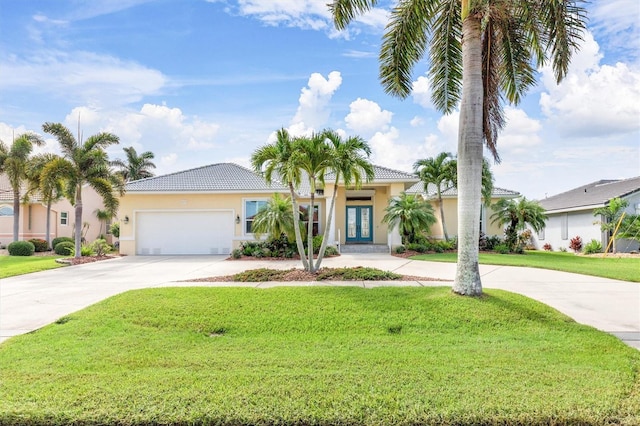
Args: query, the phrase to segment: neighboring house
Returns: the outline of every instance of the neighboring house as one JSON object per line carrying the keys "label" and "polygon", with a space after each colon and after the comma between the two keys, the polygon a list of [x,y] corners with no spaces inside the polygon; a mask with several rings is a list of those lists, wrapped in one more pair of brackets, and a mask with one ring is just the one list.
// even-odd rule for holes
{"label": "neighboring house", "polygon": [[[572,237],[580,236],[584,245],[593,239],[600,242],[605,249],[611,240],[608,232],[602,232],[599,222],[602,217],[595,217],[593,213],[595,209],[607,206],[612,199],[621,198],[628,201],[627,214],[640,214],[640,176],[632,178],[621,180],[600,180],[539,201],[546,211],[548,218],[545,229],[536,235],[534,233],[534,241],[539,249],[546,244],[550,244],[553,250],[568,249]],[[628,252],[638,249],[638,242],[623,240],[618,240],[616,244],[618,252]]]}
{"label": "neighboring house", "polygon": [[[46,229],[46,204],[43,204],[39,196],[35,195],[26,203],[22,203],[20,208],[19,229],[19,240],[26,240],[34,238],[45,239]],[[13,191],[5,174],[0,176],[0,245],[6,245],[13,241],[13,222],[14,218],[13,199]],[[97,209],[104,209],[101,197],[90,187],[86,187],[83,191],[83,220],[86,224],[84,235],[86,240],[90,242],[96,239],[100,233],[106,234],[104,221],[102,224],[93,213]],[[63,236],[72,237],[74,229],[75,217],[75,209],[66,198],[52,204],[50,220],[50,239]]]}
{"label": "neighboring house", "polygon": [[[433,238],[440,239],[444,239],[443,230],[440,215],[440,209],[435,185],[429,184],[425,194],[423,182],[417,182],[406,193],[418,194],[432,203],[437,221],[431,228],[430,233]],[[453,187],[447,187],[442,192],[443,207],[447,232],[450,237],[458,234],[457,200],[458,195],[457,188]],[[494,212],[491,207],[483,204],[481,208],[480,227],[480,231],[488,236],[504,236],[504,227],[497,224],[492,224],[491,216]],[[502,188],[494,187],[492,193],[490,204],[493,204],[502,198],[516,198],[520,196],[518,192]]]}
{"label": "neighboring house", "polygon": [[[119,216],[120,222],[120,253],[130,255],[194,254],[228,254],[243,241],[254,239],[251,229],[252,218],[275,192],[289,196],[289,189],[279,182],[267,185],[262,177],[243,167],[230,163],[219,163],[166,175],[130,182],[126,186],[126,193],[121,199]],[[330,233],[330,244],[367,244],[387,247],[401,244],[398,232],[390,232],[381,220],[390,198],[398,195],[417,182],[418,178],[411,174],[376,166],[374,180],[358,190],[350,190],[339,184]],[[314,226],[321,235],[324,231],[335,179],[329,174],[325,179],[325,187],[316,194],[316,211],[314,215]],[[309,188],[303,185],[298,191],[301,207],[309,203]]]}

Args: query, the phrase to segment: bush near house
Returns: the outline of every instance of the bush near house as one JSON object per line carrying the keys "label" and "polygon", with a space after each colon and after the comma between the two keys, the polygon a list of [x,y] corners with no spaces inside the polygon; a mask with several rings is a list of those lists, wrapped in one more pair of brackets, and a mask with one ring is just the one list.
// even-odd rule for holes
{"label": "bush near house", "polygon": [[28,241],[16,241],[11,243],[7,247],[8,252],[12,256],[31,256],[35,253],[35,248],[34,244]]}
{"label": "bush near house", "polygon": [[59,243],[64,242],[69,242],[74,243],[74,241],[72,238],[68,237],[57,237],[52,240],[51,245],[54,249]]}
{"label": "bush near house", "polygon": [[54,252],[59,255],[66,256],[67,256],[71,255],[74,249],[75,244],[73,242],[69,241],[64,241],[60,242],[54,246]]}
{"label": "bush near house", "polygon": [[550,243],[545,243],[543,246],[543,250],[548,251],[552,251],[552,247]]}
{"label": "bush near house", "polygon": [[33,244],[35,248],[35,252],[45,252],[50,250],[48,243],[45,240],[41,239],[34,238],[34,239],[27,240]]}
{"label": "bush near house", "polygon": [[579,253],[582,250],[583,244],[582,240],[580,236],[576,236],[570,240],[570,243],[569,248],[573,250],[574,250],[575,253]]}
{"label": "bush near house", "polygon": [[600,242],[594,239],[591,240],[591,241],[584,246],[583,253],[586,254],[592,254],[601,253],[602,251],[602,246]]}

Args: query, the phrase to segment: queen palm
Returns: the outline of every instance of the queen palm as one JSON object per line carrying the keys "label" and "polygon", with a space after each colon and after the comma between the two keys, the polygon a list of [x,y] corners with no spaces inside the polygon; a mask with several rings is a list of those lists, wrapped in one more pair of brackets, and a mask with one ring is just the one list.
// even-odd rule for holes
{"label": "queen palm", "polygon": [[[451,113],[459,104],[460,112],[457,157],[458,163],[458,260],[453,292],[466,295],[481,295],[482,288],[478,265],[478,251],[483,142],[498,161],[497,134],[504,127],[503,98],[516,105],[534,83],[536,69],[550,60],[557,82],[561,81],[567,73],[570,60],[585,27],[585,9],[578,6],[579,0],[552,1],[527,0],[404,0],[397,3],[390,16],[380,51],[380,78],[385,90],[394,96],[407,97],[412,91],[411,69],[427,54],[429,58],[429,75],[434,105],[444,113]],[[378,0],[333,0],[329,5],[336,27],[343,30],[357,15],[365,13],[377,4]]]}
{"label": "queen palm", "polygon": [[124,181],[127,182],[155,176],[151,169],[155,169],[155,164],[151,161],[154,157],[153,153],[149,151],[144,152],[138,155],[134,147],[124,147],[123,149],[126,154],[126,159],[125,161],[118,159],[112,161],[111,164],[118,169],[117,173],[121,175]]}
{"label": "queen palm", "polygon": [[9,148],[0,142],[0,171],[6,174],[13,191],[13,208],[14,212],[13,223],[13,241],[18,241],[19,237],[19,224],[21,195],[20,193],[23,182],[27,179],[27,172],[31,154],[33,150],[34,146],[40,146],[44,144],[44,140],[40,136],[33,133],[26,133],[17,137]]}
{"label": "queen palm", "polygon": [[118,137],[113,134],[104,132],[91,136],[83,142],[80,134],[76,139],[71,132],[60,123],[44,123],[43,130],[47,133],[51,134],[58,140],[63,156],[49,163],[43,170],[43,178],[47,180],[51,179],[55,176],[64,176],[65,182],[65,195],[75,208],[75,256],[80,258],[83,220],[83,213],[82,190],[86,183],[90,186],[101,196],[106,210],[113,216],[117,212],[119,201],[117,194],[118,190],[122,193],[122,179],[111,171],[110,164],[105,149],[111,145],[120,143]]}
{"label": "queen palm", "polygon": [[528,224],[534,231],[539,232],[545,227],[547,216],[543,207],[536,201],[527,199],[523,197],[516,200],[512,199],[501,199],[492,206],[494,212],[491,217],[493,223],[497,223],[500,225],[507,225],[505,232],[507,245],[511,251],[515,251],[518,241],[518,231],[524,231]]}
{"label": "queen palm", "polygon": [[403,244],[407,244],[416,242],[416,237],[421,233],[428,230],[436,221],[436,219],[431,204],[420,197],[416,195],[402,192],[399,197],[392,198],[386,208],[382,221],[392,227],[398,226],[402,239]]}
{"label": "queen palm", "polygon": [[51,207],[53,203],[58,201],[64,197],[63,181],[61,175],[47,175],[46,180],[43,172],[46,166],[50,163],[59,158],[56,154],[46,153],[32,157],[27,170],[27,179],[29,183],[27,195],[39,194],[42,200],[46,205],[46,234],[45,239],[50,247],[51,242],[50,227]]}
{"label": "queen palm", "polygon": [[424,192],[428,194],[428,188],[429,184],[434,185],[436,191],[443,234],[447,242],[449,239],[446,227],[442,195],[443,191],[454,185],[455,177],[455,166],[452,159],[452,155],[447,152],[442,152],[436,156],[416,161],[413,166],[415,172],[421,180],[424,186]]}

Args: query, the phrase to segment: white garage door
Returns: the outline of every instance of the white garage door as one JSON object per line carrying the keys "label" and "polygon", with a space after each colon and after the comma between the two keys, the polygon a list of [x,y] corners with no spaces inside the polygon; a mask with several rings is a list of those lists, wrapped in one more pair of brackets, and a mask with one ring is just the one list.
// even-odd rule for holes
{"label": "white garage door", "polygon": [[141,255],[184,255],[207,254],[221,254],[228,255],[231,251],[234,227],[233,213],[228,211],[205,211],[183,212],[137,212],[136,217],[136,254]]}

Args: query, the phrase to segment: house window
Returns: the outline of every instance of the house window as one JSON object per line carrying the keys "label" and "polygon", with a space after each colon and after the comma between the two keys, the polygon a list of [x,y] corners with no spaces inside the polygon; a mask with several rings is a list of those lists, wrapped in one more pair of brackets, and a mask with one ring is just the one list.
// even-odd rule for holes
{"label": "house window", "polygon": [[538,239],[540,240],[544,240],[545,238],[545,228],[542,228],[538,233]]}
{"label": "house window", "polygon": [[28,207],[28,230],[31,230],[32,224],[32,207],[30,204]]}
{"label": "house window", "polygon": [[1,206],[0,209],[0,216],[12,216],[14,215],[14,211],[12,207],[8,206]]}
{"label": "house window", "polygon": [[567,240],[568,238],[568,213],[566,213],[560,218],[561,224],[561,239],[563,240]]}
{"label": "house window", "polygon": [[245,234],[249,234],[253,233],[252,230],[252,225],[256,215],[261,209],[267,205],[267,200],[245,200]]}
{"label": "house window", "polygon": [[68,212],[61,212],[60,215],[60,225],[67,226],[68,224]]}
{"label": "house window", "polygon": [[[313,224],[313,235],[315,236],[319,234],[319,205],[314,205]],[[308,217],[309,205],[299,205],[300,213],[300,219],[304,224],[306,230],[308,226]]]}
{"label": "house window", "polygon": [[484,233],[485,231],[485,209],[483,204],[480,209],[480,221],[479,226],[480,232]]}

